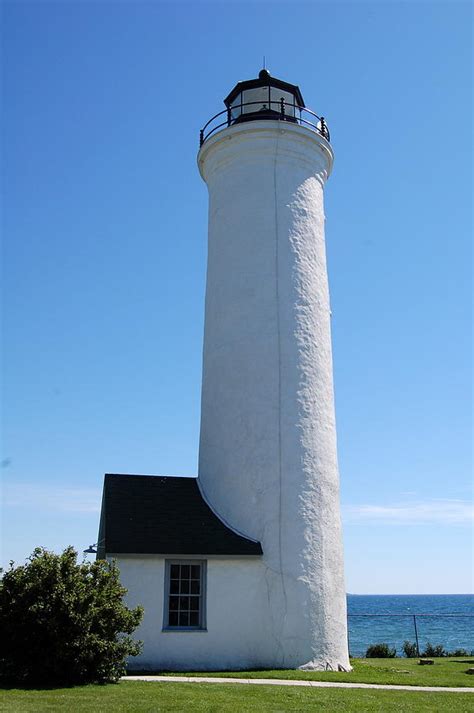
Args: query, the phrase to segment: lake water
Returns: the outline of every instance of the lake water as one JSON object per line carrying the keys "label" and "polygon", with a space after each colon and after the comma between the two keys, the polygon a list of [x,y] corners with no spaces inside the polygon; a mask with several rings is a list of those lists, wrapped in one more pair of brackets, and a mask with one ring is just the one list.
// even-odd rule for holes
{"label": "lake water", "polygon": [[[415,642],[413,615],[417,615],[416,620],[420,647],[420,651],[428,641],[434,645],[441,644],[449,651],[459,648],[464,648],[469,652],[474,651],[474,595],[347,595],[348,606],[349,644],[351,656],[364,656],[367,648],[371,644],[384,642],[397,649],[397,655],[403,655],[402,647],[405,640]],[[390,617],[374,616],[383,614],[399,614],[404,616]],[[438,616],[417,616],[425,614]],[[364,614],[371,616],[354,616]]]}

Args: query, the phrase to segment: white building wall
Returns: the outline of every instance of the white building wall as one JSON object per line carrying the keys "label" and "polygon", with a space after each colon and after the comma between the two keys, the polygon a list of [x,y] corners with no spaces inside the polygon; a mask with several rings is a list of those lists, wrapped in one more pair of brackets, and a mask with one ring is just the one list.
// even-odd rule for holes
{"label": "white building wall", "polygon": [[[328,142],[314,132],[289,122],[251,121],[222,130],[206,140],[199,154],[199,168],[209,190],[209,243],[204,344],[199,480],[202,492],[217,514],[234,529],[262,543],[264,568],[257,586],[270,631],[260,643],[261,626],[246,632],[268,666],[280,667],[349,668],[333,391],[329,296],[325,255],[323,187],[332,166],[332,151]],[[239,596],[246,597],[245,586],[238,586]]]}
{"label": "white building wall", "polygon": [[[266,594],[262,586],[263,566],[259,557],[207,558],[206,631],[162,631],[165,600],[165,558],[156,556],[117,556],[121,582],[128,590],[125,603],[131,607],[141,604],[145,610],[144,619],[133,637],[144,642],[143,654],[129,660],[130,667],[136,669],[161,670],[224,670],[265,666],[270,664],[268,653],[272,646],[268,639],[270,632],[268,623]],[[177,556],[171,556],[167,559],[178,560]]]}

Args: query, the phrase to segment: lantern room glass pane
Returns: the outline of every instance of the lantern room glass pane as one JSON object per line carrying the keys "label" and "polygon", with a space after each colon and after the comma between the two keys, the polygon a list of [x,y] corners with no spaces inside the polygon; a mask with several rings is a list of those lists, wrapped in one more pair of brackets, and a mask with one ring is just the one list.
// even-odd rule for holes
{"label": "lantern room glass pane", "polygon": [[233,101],[231,105],[231,117],[232,121],[239,119],[242,115],[255,114],[262,112],[272,111],[280,114],[281,110],[281,100],[283,97],[284,105],[285,115],[292,118],[298,118],[301,113],[294,93],[290,91],[281,89],[273,86],[264,85],[263,86],[246,89],[238,94]]}
{"label": "lantern room glass pane", "polygon": [[285,115],[293,117],[295,116],[295,107],[296,101],[295,97],[292,93],[273,87],[272,86],[271,91],[272,109],[276,111],[280,111],[281,104],[281,100],[283,97],[285,104]]}
{"label": "lantern room glass pane", "polygon": [[269,109],[269,90],[268,86],[259,87],[245,90],[243,93],[243,103],[248,105],[243,107],[242,113],[247,114]]}
{"label": "lantern room glass pane", "polygon": [[231,105],[231,116],[232,120],[234,120],[238,118],[241,114],[241,102],[243,101],[242,97],[242,93],[239,93],[233,101]]}

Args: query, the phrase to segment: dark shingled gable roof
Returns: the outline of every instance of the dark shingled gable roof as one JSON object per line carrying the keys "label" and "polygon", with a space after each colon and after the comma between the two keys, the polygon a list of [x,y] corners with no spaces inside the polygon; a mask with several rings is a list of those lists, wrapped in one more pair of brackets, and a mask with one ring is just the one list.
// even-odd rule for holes
{"label": "dark shingled gable roof", "polygon": [[202,497],[196,478],[187,477],[105,474],[97,558],[104,558],[106,554],[235,555],[262,555],[261,545],[238,534],[225,525],[212,511]]}

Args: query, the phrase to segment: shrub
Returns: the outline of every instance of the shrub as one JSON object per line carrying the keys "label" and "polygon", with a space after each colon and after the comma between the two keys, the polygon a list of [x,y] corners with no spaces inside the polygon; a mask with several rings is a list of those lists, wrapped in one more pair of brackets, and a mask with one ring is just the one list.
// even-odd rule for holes
{"label": "shrub", "polygon": [[422,652],[421,656],[426,657],[443,657],[447,656],[447,652],[441,644],[434,646],[428,642],[425,647],[424,651]]}
{"label": "shrub", "polygon": [[379,643],[370,646],[367,648],[366,655],[367,658],[394,658],[396,655],[396,648],[390,648],[388,644],[384,643]]}
{"label": "shrub", "polygon": [[130,635],[139,624],[143,614],[142,608],[128,609],[122,601],[127,590],[121,586],[117,567],[104,561],[77,563],[77,552],[69,546],[60,556],[41,548],[35,549],[25,565],[16,567],[11,562],[0,583],[0,679],[24,685],[38,684],[72,685],[80,683],[117,681],[125,670],[125,658],[140,653],[141,643],[133,640]]}
{"label": "shrub", "polygon": [[460,648],[448,653],[446,654],[451,657],[463,657],[472,655],[465,649],[461,648]]}
{"label": "shrub", "polygon": [[403,645],[403,650],[405,657],[410,658],[416,658],[418,655],[416,643],[411,642],[406,640]]}

